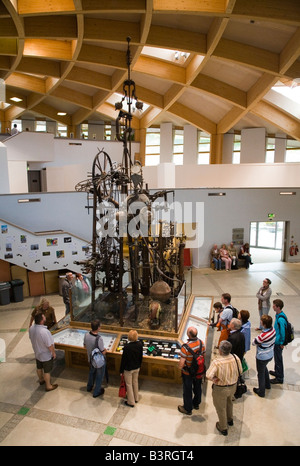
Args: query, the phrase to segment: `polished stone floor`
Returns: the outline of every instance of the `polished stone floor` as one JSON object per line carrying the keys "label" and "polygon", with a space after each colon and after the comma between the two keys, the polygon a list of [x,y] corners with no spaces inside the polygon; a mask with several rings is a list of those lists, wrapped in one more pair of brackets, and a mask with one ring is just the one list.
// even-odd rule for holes
{"label": "polished stone floor", "polygon": [[[229,272],[204,269],[193,271],[193,293],[213,297],[216,302],[224,291],[231,293],[233,306],[250,311],[253,337],[258,333],[254,330],[258,324],[257,300],[255,295],[265,277],[272,280],[273,299],[278,297],[285,302],[285,312],[295,327],[296,337],[294,346],[290,345],[284,350],[285,380],[283,385],[273,386],[264,399],[257,397],[252,390],[257,384],[255,365],[255,348],[251,349],[246,358],[250,369],[246,381],[249,390],[243,398],[234,402],[234,425],[230,427],[228,436],[224,437],[215,428],[217,418],[212,402],[210,381],[204,384],[204,395],[199,411],[194,411],[192,416],[181,415],[176,408],[182,402],[182,386],[140,380],[140,401],[133,409],[126,407],[118,397],[119,377],[111,377],[104,396],[94,399],[86,390],[87,371],[66,368],[64,364],[64,353],[58,350],[56,363],[51,380],[59,385],[57,390],[47,393],[37,382],[34,356],[28,336],[28,327],[31,309],[39,302],[39,298],[27,298],[22,302],[0,307],[0,343],[5,342],[6,360],[0,364],[0,446],[40,445],[45,446],[133,446],[254,446],[258,445],[277,446],[300,445],[299,421],[300,412],[300,264],[288,264],[280,262],[256,263],[248,270],[243,269]],[[60,295],[52,295],[50,299],[59,319],[65,313]],[[219,336],[214,333],[215,342]]]}

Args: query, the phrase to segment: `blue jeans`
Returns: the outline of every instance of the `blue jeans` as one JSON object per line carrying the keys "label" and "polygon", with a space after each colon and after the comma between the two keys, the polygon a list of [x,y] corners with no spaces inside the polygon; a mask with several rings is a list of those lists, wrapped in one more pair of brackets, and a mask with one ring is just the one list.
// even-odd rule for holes
{"label": "blue jeans", "polygon": [[105,372],[106,364],[101,368],[100,369],[94,368],[91,364],[90,367],[88,380],[87,387],[87,391],[91,391],[93,388],[95,384],[95,387],[93,395],[95,397],[100,395],[101,387],[103,378],[105,374]]}
{"label": "blue jeans", "polygon": [[271,388],[269,374],[267,367],[267,365],[272,359],[273,358],[266,360],[262,360],[256,359],[256,364],[259,389],[259,395],[261,396],[265,396],[265,388],[269,389]]}
{"label": "blue jeans", "polygon": [[[202,379],[193,379],[190,375],[186,375],[182,373],[183,389],[183,397],[184,409],[189,412],[194,408],[199,406],[201,402],[202,390]],[[194,398],[193,396],[194,393]]]}
{"label": "blue jeans", "polygon": [[213,258],[213,260],[215,267],[216,270],[221,270],[221,266],[222,262],[221,259],[219,259]]}

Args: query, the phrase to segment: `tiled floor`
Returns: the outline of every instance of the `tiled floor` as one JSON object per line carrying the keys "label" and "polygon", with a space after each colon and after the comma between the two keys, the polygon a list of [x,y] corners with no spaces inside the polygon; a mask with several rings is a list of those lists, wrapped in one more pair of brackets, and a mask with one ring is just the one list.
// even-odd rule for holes
{"label": "tiled floor", "polygon": [[[264,399],[257,397],[251,389],[257,386],[255,364],[255,348],[246,356],[250,369],[246,380],[249,390],[242,400],[234,401],[234,426],[229,428],[229,435],[225,438],[217,432],[215,425],[217,418],[212,402],[210,381],[205,384],[202,404],[199,411],[195,411],[191,417],[178,413],[177,406],[182,403],[182,386],[140,380],[140,400],[134,409],[127,408],[118,397],[119,377],[111,377],[103,398],[93,398],[86,390],[87,371],[65,368],[63,352],[59,351],[52,379],[59,385],[57,390],[47,393],[37,383],[34,357],[28,335],[29,318],[32,307],[39,302],[39,298],[27,298],[22,302],[0,307],[0,338],[6,342],[6,362],[0,363],[0,445],[18,446],[23,445],[77,445],[136,446],[261,445],[300,445],[299,425],[300,411],[300,313],[300,264],[271,263],[267,264],[257,263],[247,271],[243,269],[227,273],[208,269],[194,270],[193,275],[193,293],[211,296],[218,301],[222,292],[230,292],[233,297],[232,303],[239,309],[247,309],[251,312],[252,333],[253,337],[258,333],[254,330],[258,324],[257,300],[255,295],[265,277],[272,279],[273,298],[279,297],[284,300],[286,313],[295,326],[296,336],[294,346],[290,345],[284,352],[285,382],[282,386],[273,386]],[[65,314],[61,296],[55,295],[50,298],[59,319]]]}

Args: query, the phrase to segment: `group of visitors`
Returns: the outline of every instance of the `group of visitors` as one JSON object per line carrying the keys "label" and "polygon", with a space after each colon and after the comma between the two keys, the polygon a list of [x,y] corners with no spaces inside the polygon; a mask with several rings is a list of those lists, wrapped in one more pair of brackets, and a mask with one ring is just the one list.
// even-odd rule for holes
{"label": "group of visitors", "polygon": [[[128,334],[128,342],[124,347],[120,368],[120,374],[124,376],[126,385],[127,399],[124,404],[129,407],[134,407],[138,400],[139,395],[138,378],[143,356],[143,349],[142,342],[138,338],[138,334],[136,330],[130,330]],[[106,363],[100,368],[95,368],[91,363],[92,353],[96,346],[105,357],[107,351],[104,346],[103,338],[99,335],[100,325],[100,320],[96,320],[91,323],[91,331],[85,334],[84,341],[84,345],[86,349],[89,363],[89,374],[87,386],[87,391],[91,392],[94,387],[93,396],[95,398],[104,394],[105,389],[101,387],[105,374],[107,371]]]}
{"label": "group of visitors", "polygon": [[70,295],[72,295],[72,305],[81,305],[85,298],[90,296],[91,291],[91,287],[88,278],[79,273],[75,273],[75,278],[72,272],[67,272],[62,284],[62,293],[63,301],[65,305],[65,315],[68,315],[70,312]]}
{"label": "group of visitors", "polygon": [[[255,338],[251,338],[250,312],[246,310],[237,311],[231,304],[231,295],[227,293],[222,294],[221,301],[214,303],[214,311],[218,319],[209,324],[220,331],[219,341],[216,347],[218,354],[212,361],[206,373],[206,378],[212,382],[212,394],[213,402],[218,418],[216,425],[217,430],[223,435],[228,435],[228,426],[233,426],[233,402],[239,375],[249,369],[245,357],[252,345],[256,347],[256,364],[258,387],[253,388],[253,392],[260,397],[265,397],[265,391],[270,389],[272,384],[282,384],[284,380],[283,353],[287,323],[287,318],[283,310],[284,304],[281,299],[273,299],[273,309],[275,313],[275,320],[269,314],[271,303],[270,298],[272,293],[270,280],[266,278],[257,293],[260,325],[256,330],[260,332]],[[202,377],[192,378],[189,374],[189,369],[193,357],[190,351],[183,344],[179,366],[182,371],[183,391],[183,405],[177,408],[183,414],[191,415],[193,409],[199,409],[202,392],[201,385]],[[201,347],[202,355],[206,354],[203,342],[197,338],[197,329],[192,327],[187,330],[187,345],[196,353]],[[267,366],[274,358],[274,370],[268,370]],[[270,380],[270,375],[275,377]]]}
{"label": "group of visitors", "polygon": [[221,270],[222,266],[222,263],[224,263],[226,272],[233,269],[238,270],[238,259],[244,260],[245,264],[245,268],[248,269],[250,264],[253,264],[251,257],[249,244],[247,243],[241,246],[238,253],[232,241],[229,246],[226,246],[225,242],[219,249],[217,244],[214,244],[210,252],[212,265],[215,270]]}
{"label": "group of visitors", "polygon": [[[265,397],[265,392],[270,389],[272,384],[282,384],[284,380],[283,353],[287,324],[287,318],[283,310],[284,304],[281,299],[273,299],[273,309],[275,313],[275,320],[269,315],[272,291],[270,287],[271,281],[266,277],[257,293],[260,324],[256,329],[260,333],[251,341],[251,334],[250,313],[246,310],[237,311],[231,303],[231,294],[223,293],[221,297],[221,302],[214,303],[214,310],[217,320],[207,324],[220,330],[219,340],[216,347],[218,354],[212,361],[206,372],[206,378],[212,382],[212,394],[213,402],[218,418],[216,425],[217,430],[223,435],[228,435],[228,426],[233,426],[233,401],[239,375],[248,369],[245,356],[253,344],[256,348],[256,365],[258,384],[258,388],[253,388],[253,392],[260,397]],[[183,404],[177,407],[182,414],[191,415],[193,410],[198,410],[202,396],[202,383],[205,371],[192,374],[191,370],[193,363],[194,355],[205,356],[205,344],[197,337],[197,328],[189,327],[187,331],[187,342],[182,345],[180,354],[179,367],[182,376],[183,390]],[[31,324],[34,318],[35,325],[30,326],[29,333],[36,359],[37,372],[40,385],[45,384],[46,391],[51,391],[57,389],[57,384],[51,384],[50,375],[56,356],[52,334],[48,329],[46,316],[47,306],[44,300],[32,315]],[[124,376],[127,393],[126,406],[133,408],[139,399],[138,379],[143,357],[143,347],[136,330],[131,330],[128,335],[128,343],[124,346],[119,373]],[[102,387],[103,378],[107,372],[106,363],[99,369],[94,367],[91,363],[92,352],[96,347],[105,357],[106,351],[102,337],[99,333],[101,323],[97,320],[91,323],[91,330],[85,334],[84,342],[90,366],[87,385],[87,391],[93,391],[93,398],[103,395],[105,391]],[[274,358],[274,370],[268,371],[267,366]],[[270,375],[275,377],[270,380]]]}

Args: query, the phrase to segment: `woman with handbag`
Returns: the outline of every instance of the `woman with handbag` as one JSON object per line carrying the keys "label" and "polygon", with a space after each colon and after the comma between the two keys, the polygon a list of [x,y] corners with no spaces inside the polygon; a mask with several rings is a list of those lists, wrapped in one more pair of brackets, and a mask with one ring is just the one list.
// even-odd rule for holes
{"label": "woman with handbag", "polygon": [[138,334],[136,330],[130,330],[128,336],[128,343],[124,347],[121,362],[120,368],[120,372],[121,376],[124,375],[126,385],[127,395],[127,400],[125,403],[127,406],[132,407],[138,402],[138,378],[141,365],[142,364],[143,350],[142,342],[138,340]]}
{"label": "woman with handbag", "polygon": [[265,389],[270,389],[271,387],[268,369],[267,368],[268,363],[273,359],[274,353],[274,348],[276,336],[275,330],[272,326],[273,321],[271,316],[267,315],[263,315],[261,318],[262,333],[253,340],[252,345],[256,346],[257,350],[256,357],[256,363],[258,378],[258,388],[253,388],[254,393],[261,397],[265,397]]}

